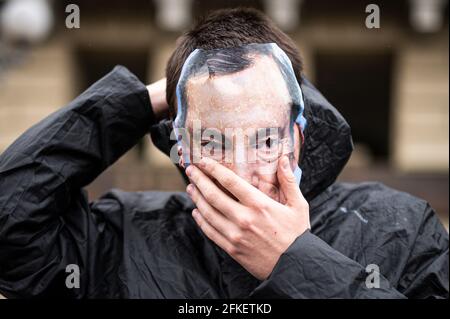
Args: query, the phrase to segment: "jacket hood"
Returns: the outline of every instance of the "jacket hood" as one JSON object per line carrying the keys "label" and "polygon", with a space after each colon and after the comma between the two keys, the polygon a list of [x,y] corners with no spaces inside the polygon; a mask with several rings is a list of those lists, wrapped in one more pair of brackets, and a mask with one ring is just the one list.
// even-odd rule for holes
{"label": "jacket hood", "polygon": [[[301,152],[299,165],[303,172],[300,187],[303,194],[308,201],[312,199],[323,191],[334,182],[347,162],[353,149],[353,145],[350,126],[339,112],[324,97],[309,81],[304,78],[301,84],[305,106],[304,115],[307,121],[307,125],[304,131],[304,136],[305,140]],[[177,142],[174,140],[170,140],[170,134],[172,130],[172,121],[168,120],[164,120],[151,127],[150,132],[154,145],[161,151],[169,157],[172,146]],[[183,169],[176,165],[185,180],[188,181]]]}

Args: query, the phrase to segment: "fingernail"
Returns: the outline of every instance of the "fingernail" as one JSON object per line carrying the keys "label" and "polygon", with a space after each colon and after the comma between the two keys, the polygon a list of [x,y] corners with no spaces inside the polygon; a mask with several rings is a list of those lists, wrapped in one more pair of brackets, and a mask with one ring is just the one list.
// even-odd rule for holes
{"label": "fingernail", "polygon": [[196,210],[195,208],[192,212],[192,214],[194,217],[197,216],[198,212],[197,208]]}
{"label": "fingernail", "polygon": [[187,176],[191,176],[192,170],[192,165],[190,165],[186,168],[185,172]]}
{"label": "fingernail", "polygon": [[193,190],[193,185],[191,184],[189,184],[186,189],[186,192],[189,194],[191,194]]}

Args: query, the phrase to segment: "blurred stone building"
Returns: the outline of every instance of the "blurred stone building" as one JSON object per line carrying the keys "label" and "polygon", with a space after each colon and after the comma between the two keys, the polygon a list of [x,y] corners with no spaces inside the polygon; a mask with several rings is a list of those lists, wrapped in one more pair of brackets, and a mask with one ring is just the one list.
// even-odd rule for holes
{"label": "blurred stone building", "polygon": [[[244,1],[228,0],[137,0],[133,1],[101,0],[61,1],[33,0],[49,6],[51,27],[47,36],[40,41],[26,40],[27,28],[33,29],[33,19],[24,12],[22,18],[27,21],[20,29],[20,13],[16,19],[17,29],[3,22],[0,43],[0,153],[29,127],[68,102],[117,64],[125,65],[144,82],[149,83],[164,76],[165,65],[182,30],[200,16],[211,10],[224,7],[250,6],[266,11],[296,42],[304,59],[306,75],[342,113],[352,126],[356,150],[340,179],[348,181],[379,180],[391,186],[427,199],[440,214],[444,220],[448,220],[449,118],[448,2],[444,0],[375,1],[275,0]],[[173,165],[151,145],[151,140],[147,137],[88,187],[92,200],[112,187],[134,190],[156,189],[161,190],[185,189],[183,183]],[[67,16],[66,5],[76,3],[80,9],[80,28],[67,29],[65,22]],[[366,28],[366,5],[376,3],[380,10],[380,28]],[[9,1],[0,1],[0,14],[6,11]],[[26,4],[29,0],[11,0]]]}

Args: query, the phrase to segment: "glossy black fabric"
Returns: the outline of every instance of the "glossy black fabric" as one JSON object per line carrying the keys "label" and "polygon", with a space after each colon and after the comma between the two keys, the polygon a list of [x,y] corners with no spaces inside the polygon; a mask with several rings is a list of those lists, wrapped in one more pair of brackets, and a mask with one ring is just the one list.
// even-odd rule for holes
{"label": "glossy black fabric", "polygon": [[[10,146],[0,157],[0,292],[8,297],[165,298],[403,298],[448,297],[448,234],[426,202],[376,183],[346,184],[333,183],[351,153],[352,145],[349,126],[336,111],[307,80],[302,84],[308,123],[305,146],[300,164],[304,172],[301,188],[310,203],[312,230],[300,235],[281,257],[269,278],[262,282],[256,279],[202,234],[191,217],[193,203],[185,193],[111,191],[90,204],[83,188],[149,132],[151,125],[154,142],[166,153],[170,147],[168,122],[156,124],[146,88],[138,79],[123,67],[117,67],[67,106],[32,127]],[[70,263],[80,266],[81,284],[79,289],[68,289],[65,284],[66,268]],[[368,288],[366,266],[375,263],[380,269],[380,288]]]}

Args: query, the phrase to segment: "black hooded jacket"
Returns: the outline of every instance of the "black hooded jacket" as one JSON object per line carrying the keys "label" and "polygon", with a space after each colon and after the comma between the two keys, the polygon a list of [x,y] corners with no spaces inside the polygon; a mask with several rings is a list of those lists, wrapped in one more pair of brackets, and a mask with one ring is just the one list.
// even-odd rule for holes
{"label": "black hooded jacket", "polygon": [[[168,298],[411,298],[448,297],[448,235],[431,208],[425,201],[376,183],[348,184],[334,182],[352,152],[350,127],[341,116],[309,82],[302,83],[305,100],[305,113],[308,123],[300,165],[303,171],[301,189],[310,204],[311,229],[298,237],[280,258],[270,276],[264,281],[257,280],[203,234],[192,218],[193,203],[185,193],[111,191],[90,204],[83,189],[151,130],[154,143],[167,154],[172,144],[168,137],[169,126],[167,122],[156,123],[146,87],[124,67],[117,67],[69,104],[32,127],[13,143],[0,157],[0,292],[7,297]],[[70,265],[79,266],[80,288],[67,288],[66,281]]]}

